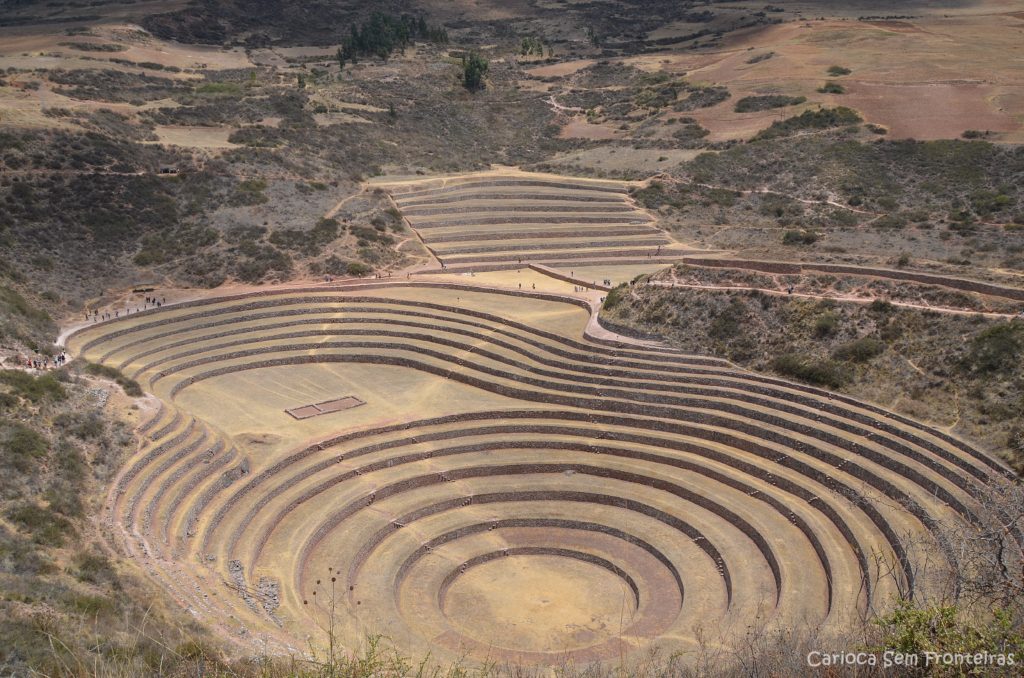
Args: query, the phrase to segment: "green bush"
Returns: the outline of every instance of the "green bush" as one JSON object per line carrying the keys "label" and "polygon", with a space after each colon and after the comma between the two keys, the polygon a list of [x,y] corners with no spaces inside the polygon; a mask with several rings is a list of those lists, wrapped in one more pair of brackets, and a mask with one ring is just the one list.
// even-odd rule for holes
{"label": "green bush", "polygon": [[882,314],[889,314],[895,311],[896,307],[889,301],[882,299],[875,299],[867,306],[870,312]]}
{"label": "green bush", "polygon": [[[1020,657],[1024,653],[1024,640],[1019,625],[1010,613],[999,609],[984,611],[985,616],[968,618],[953,606],[939,606],[917,607],[913,602],[901,601],[893,611],[875,621],[883,635],[876,651],[891,651],[918,656],[928,652],[942,654],[951,653],[955,655],[998,654]],[[987,671],[940,671],[928,675],[984,675]]]}
{"label": "green bush", "polygon": [[845,94],[845,88],[841,84],[831,81],[827,81],[824,85],[816,90],[820,93],[833,94]]}
{"label": "green bush", "polygon": [[0,458],[6,466],[20,473],[27,473],[32,470],[34,463],[44,458],[49,448],[47,440],[36,431],[19,422],[0,420],[0,451],[4,452]]}
{"label": "green bush", "polygon": [[364,263],[352,261],[348,263],[346,267],[346,274],[355,277],[362,277],[368,275],[373,272],[373,268]]}
{"label": "green bush", "polygon": [[818,241],[819,236],[814,232],[803,230],[788,230],[784,232],[782,241],[784,245],[811,245]]}
{"label": "green bush", "polygon": [[805,111],[800,115],[774,122],[766,129],[755,135],[754,140],[764,140],[787,136],[799,131],[814,129],[826,129],[861,123],[862,119],[855,111],[847,107],[825,108],[813,111]]}
{"label": "green bush", "polygon": [[21,316],[35,322],[48,324],[53,322],[47,313],[32,306],[17,291],[5,286],[0,286],[0,311]]}
{"label": "green bush", "polygon": [[131,397],[141,397],[143,394],[141,387],[136,381],[129,378],[115,368],[95,363],[87,363],[84,371],[88,374],[113,380],[121,387],[125,394]]}
{"label": "green bush", "polygon": [[793,97],[784,95],[756,95],[742,98],[736,102],[735,111],[741,113],[767,110],[802,104],[806,102],[806,98],[802,96]]}
{"label": "green bush", "polygon": [[65,412],[54,418],[54,427],[80,439],[95,439],[101,437],[106,429],[103,418],[96,412],[79,413]]}
{"label": "green bush", "polygon": [[0,383],[9,387],[12,394],[29,400],[34,403],[40,403],[46,401],[57,401],[64,400],[67,396],[66,390],[53,373],[47,373],[39,376],[35,376],[19,370],[2,370],[0,374]]}
{"label": "green bush", "polygon": [[484,85],[484,79],[488,71],[489,67],[488,61],[475,52],[474,52],[463,58],[462,62],[463,72],[463,84],[465,88],[471,91],[481,89]]}
{"label": "green bush", "polygon": [[8,510],[6,517],[15,525],[31,534],[34,542],[41,545],[59,547],[63,545],[67,536],[73,532],[73,527],[70,521],[62,516],[48,509],[29,503],[25,503]]}
{"label": "green bush", "polygon": [[53,512],[69,518],[83,518],[85,514],[85,508],[80,495],[80,488],[71,483],[56,478],[43,494],[43,498]]}
{"label": "green bush", "polygon": [[611,310],[620,304],[625,298],[628,289],[627,285],[623,283],[608,291],[603,304],[603,308],[606,310]]}
{"label": "green bush", "polygon": [[307,231],[295,229],[283,229],[275,231],[270,235],[269,240],[273,244],[287,249],[300,251],[308,255],[313,255],[336,239],[339,233],[339,222],[332,218],[321,218],[313,228]]}
{"label": "green bush", "polygon": [[833,335],[838,329],[840,319],[838,315],[830,311],[824,313],[816,318],[813,325],[814,336],[820,339]]}
{"label": "green bush", "polygon": [[833,359],[862,363],[867,362],[880,355],[885,351],[887,345],[881,340],[871,337],[864,337],[854,341],[844,344],[836,348],[833,353]]}
{"label": "green bush", "polygon": [[74,576],[80,581],[96,585],[107,583],[115,583],[117,579],[113,564],[105,555],[88,551],[83,551],[75,555],[72,561]]}
{"label": "green bush", "polygon": [[852,71],[848,68],[836,65],[833,65],[828,68],[827,72],[830,76],[837,77],[850,74]]}
{"label": "green bush", "polygon": [[811,384],[833,388],[840,388],[847,380],[847,376],[841,365],[829,360],[805,359],[794,354],[785,354],[775,359],[772,363],[772,368],[778,373],[784,376],[792,377]]}
{"label": "green bush", "polygon": [[972,340],[967,357],[968,365],[975,371],[983,373],[1002,373],[1020,369],[1022,356],[1024,352],[1024,322],[1011,321],[987,328]]}
{"label": "green bush", "polygon": [[721,341],[727,341],[739,335],[744,321],[748,314],[745,305],[739,297],[733,296],[728,306],[713,319],[709,327],[708,333],[711,338]]}
{"label": "green bush", "polygon": [[269,200],[263,191],[265,190],[267,185],[265,180],[261,179],[249,179],[241,182],[237,185],[235,191],[228,200],[228,204],[232,206],[252,206],[265,203]]}

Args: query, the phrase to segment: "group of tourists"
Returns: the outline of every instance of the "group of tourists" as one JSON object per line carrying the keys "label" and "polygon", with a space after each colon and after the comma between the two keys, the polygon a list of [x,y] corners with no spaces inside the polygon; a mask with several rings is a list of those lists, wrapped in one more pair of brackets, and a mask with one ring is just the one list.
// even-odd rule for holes
{"label": "group of tourists", "polygon": [[44,370],[55,369],[66,364],[68,360],[67,353],[62,351],[59,355],[51,357],[50,356],[32,357],[23,358],[22,363],[26,369]]}
{"label": "group of tourists", "polygon": [[[137,313],[152,308],[159,308],[166,303],[166,297],[157,298],[156,296],[146,296],[142,308],[136,306],[133,310],[130,306],[124,309],[126,316],[133,312]],[[89,322],[90,318],[94,322],[116,319],[120,317],[120,310],[108,311],[101,313],[95,308],[91,314],[86,309],[85,316],[85,320]]]}

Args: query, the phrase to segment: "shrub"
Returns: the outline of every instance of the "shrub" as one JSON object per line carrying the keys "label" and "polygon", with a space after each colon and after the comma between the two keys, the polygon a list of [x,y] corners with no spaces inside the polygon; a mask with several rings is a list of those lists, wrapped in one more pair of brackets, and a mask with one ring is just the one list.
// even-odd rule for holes
{"label": "shrub", "polygon": [[845,88],[841,84],[831,81],[827,81],[824,85],[816,90],[820,93],[835,94],[845,94]]}
{"label": "shrub", "polygon": [[82,518],[85,514],[85,507],[81,499],[79,488],[71,483],[56,478],[43,494],[43,498],[47,503],[51,511],[69,518]]}
{"label": "shrub", "polygon": [[16,291],[8,287],[0,286],[0,311],[20,316],[34,322],[49,324],[53,322],[47,313],[32,306]]}
{"label": "shrub", "polygon": [[881,299],[875,299],[868,305],[868,310],[874,313],[885,314],[891,313],[895,311],[895,306],[889,301]]}
{"label": "shrub", "polygon": [[832,312],[826,312],[816,318],[813,325],[813,331],[816,338],[823,338],[833,335],[836,331],[840,320],[839,316]]}
{"label": "shrub", "polygon": [[827,72],[829,76],[837,77],[850,74],[852,71],[848,68],[836,65],[828,67]]}
{"label": "shrub", "polygon": [[9,520],[20,528],[30,533],[37,544],[58,547],[63,545],[66,537],[74,530],[69,520],[50,510],[30,503],[25,503],[10,509],[6,515]]}
{"label": "shrub", "polygon": [[768,110],[801,104],[806,102],[806,98],[802,96],[793,97],[784,95],[759,95],[753,96],[745,97],[737,101],[735,107],[735,111],[741,113]]}
{"label": "shrub", "polygon": [[472,91],[484,87],[484,78],[488,72],[489,66],[488,62],[477,53],[473,52],[463,58],[462,62],[463,72],[463,84],[467,89]]}
{"label": "shrub", "polygon": [[973,370],[983,373],[995,373],[1008,372],[1021,366],[1020,360],[1024,351],[1024,322],[1011,321],[989,327],[976,336],[971,343],[967,358],[968,364]]}
{"label": "shrub", "polygon": [[782,241],[784,245],[811,245],[818,241],[819,235],[813,232],[804,230],[788,230],[784,232]]}
{"label": "shrub", "polygon": [[313,255],[336,239],[339,233],[339,222],[332,218],[321,218],[314,227],[308,231],[293,229],[285,229],[274,231],[269,238],[270,242],[283,248],[300,251],[308,255]]}
{"label": "shrub", "polygon": [[862,363],[870,360],[882,354],[886,348],[885,342],[872,337],[864,337],[854,341],[844,344],[836,348],[833,354],[833,358],[840,360]]}
{"label": "shrub", "polygon": [[64,400],[67,396],[66,391],[54,374],[48,373],[37,377],[19,370],[5,370],[0,372],[0,384],[5,384],[11,389],[11,393],[29,400],[34,403]]}
{"label": "shrub", "polygon": [[1024,455],[1024,425],[1018,425],[1009,431],[1006,443],[1008,448],[1019,455]]}
{"label": "shrub", "polygon": [[813,129],[826,129],[861,123],[862,119],[855,111],[847,107],[824,108],[814,111],[806,111],[799,115],[780,121],[773,122],[771,126],[755,135],[754,140],[762,140],[788,136],[798,131]]}
{"label": "shrub", "polygon": [[59,415],[54,419],[54,425],[58,430],[62,430],[77,438],[84,439],[92,439],[99,438],[106,431],[103,419],[97,412],[79,413],[66,412]]}
{"label": "shrub", "polygon": [[606,310],[611,310],[620,304],[625,298],[627,290],[627,284],[620,284],[608,292],[603,303],[603,308]]}
{"label": "shrub", "polygon": [[116,582],[116,574],[112,562],[104,555],[87,551],[83,551],[75,555],[72,561],[74,568],[74,576],[80,581],[92,584],[112,583]]}
{"label": "shrub", "polygon": [[248,179],[239,183],[231,197],[229,198],[228,203],[233,206],[252,206],[265,203],[269,200],[263,192],[267,185],[265,181],[261,179]]}
{"label": "shrub", "polygon": [[0,420],[0,448],[3,452],[3,464],[20,473],[26,473],[32,470],[34,461],[44,458],[48,451],[48,442],[36,431],[18,422]]}
{"label": "shrub", "polygon": [[755,55],[748,58],[745,63],[750,64],[755,64],[766,60],[771,58],[776,54],[772,51],[767,52]]}
{"label": "shrub", "polygon": [[727,88],[719,86],[709,86],[707,87],[691,87],[687,97],[673,104],[673,110],[679,112],[696,110],[696,109],[712,107],[730,98],[731,94]]}
{"label": "shrub", "polygon": [[355,277],[362,277],[368,275],[373,272],[373,268],[364,263],[354,261],[348,263],[346,267],[346,274]]}
{"label": "shrub", "polygon": [[[989,614],[966,617],[954,606],[937,606],[917,607],[913,602],[901,601],[892,612],[874,621],[882,633],[877,651],[895,651],[901,654],[922,656],[926,653],[950,656],[975,656],[983,654],[1017,656],[1024,650],[1024,638],[1011,613],[1000,609],[991,609]],[[930,675],[970,675],[969,671],[937,671]],[[974,672],[978,675],[989,673],[983,670]],[[1013,670],[1005,675],[1020,673]],[[1002,673],[997,668],[994,673]]]}
{"label": "shrub", "polygon": [[113,380],[121,387],[125,394],[131,397],[141,397],[143,394],[141,387],[136,381],[129,378],[115,368],[95,363],[88,363],[85,367],[85,372],[91,375],[105,378]]}
{"label": "shrub", "polygon": [[784,354],[773,361],[772,368],[781,375],[792,377],[811,384],[836,388],[840,387],[846,382],[847,377],[841,366],[831,360],[824,360],[804,359],[794,354]]}
{"label": "shrub", "polygon": [[711,338],[722,341],[732,339],[740,333],[743,321],[747,315],[746,307],[739,297],[733,296],[726,308],[714,318],[710,325],[708,333]]}

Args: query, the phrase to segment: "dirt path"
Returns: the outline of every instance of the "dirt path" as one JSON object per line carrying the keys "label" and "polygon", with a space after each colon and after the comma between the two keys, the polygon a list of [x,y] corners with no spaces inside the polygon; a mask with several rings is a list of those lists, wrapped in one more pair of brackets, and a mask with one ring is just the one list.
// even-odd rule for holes
{"label": "dirt path", "polygon": [[361,184],[358,191],[344,198],[328,211],[324,216],[326,218],[334,218],[344,205],[355,198],[363,195],[366,189],[366,184]]}
{"label": "dirt path", "polygon": [[660,281],[648,281],[645,285],[658,287],[696,289],[718,291],[734,291],[757,292],[778,296],[784,296],[866,304],[882,300],[896,306],[956,315],[978,316],[1011,319],[1017,317],[1018,314],[980,311],[933,306],[883,299],[879,297],[862,297],[843,295],[829,295],[798,292],[790,292],[783,290],[746,286],[710,285],[691,283]]}
{"label": "dirt path", "polygon": [[825,205],[864,215],[870,216],[876,219],[886,215],[884,214],[860,209],[831,200],[814,200],[801,198],[782,192],[766,188],[744,189],[737,189],[733,187],[684,180],[664,174],[658,174],[647,181],[659,180],[714,190],[723,190],[744,195],[760,194],[777,195],[808,205]]}

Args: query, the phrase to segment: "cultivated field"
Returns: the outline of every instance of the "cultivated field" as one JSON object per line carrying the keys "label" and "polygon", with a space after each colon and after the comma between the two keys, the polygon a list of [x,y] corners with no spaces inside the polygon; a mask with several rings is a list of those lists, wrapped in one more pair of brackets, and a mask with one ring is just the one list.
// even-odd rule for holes
{"label": "cultivated field", "polygon": [[[114,480],[106,514],[119,545],[200,619],[251,642],[301,650],[333,614],[342,644],[354,643],[367,632],[384,632],[403,649],[435,656],[550,663],[618,658],[655,645],[686,652],[705,644],[730,647],[757,621],[777,629],[806,625],[841,630],[866,610],[885,609],[897,592],[935,592],[952,557],[945,529],[988,519],[978,499],[990,481],[1008,473],[1000,464],[953,436],[855,399],[736,369],[726,361],[587,335],[588,311],[570,297],[442,284],[404,283],[280,290],[182,303],[88,327],[69,338],[71,351],[137,378],[164,406],[140,431],[145,443]],[[298,419],[286,411],[349,397],[366,404]],[[430,188],[430,200],[477,187],[471,184]],[[418,189],[398,196],[429,199]]]}
{"label": "cultivated field", "polygon": [[538,264],[566,267],[588,264],[633,264],[675,260],[687,251],[679,247],[657,227],[653,218],[630,201],[627,183],[499,169],[494,171],[428,179],[390,180],[385,177],[370,184],[388,191],[400,212],[441,264],[448,269],[488,270]]}

